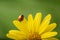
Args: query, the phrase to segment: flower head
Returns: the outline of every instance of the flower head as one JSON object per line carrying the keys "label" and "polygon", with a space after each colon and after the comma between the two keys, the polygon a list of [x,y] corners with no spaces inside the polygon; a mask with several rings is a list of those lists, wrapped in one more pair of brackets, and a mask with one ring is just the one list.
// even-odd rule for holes
{"label": "flower head", "polygon": [[51,15],[52,14],[48,14],[42,21],[42,14],[40,12],[36,14],[34,20],[31,13],[30,15],[29,13],[28,17],[28,20],[25,19],[25,17],[22,21],[16,20],[14,20],[13,23],[18,29],[19,30],[10,30],[8,34],[7,33],[7,37],[12,38],[10,39],[21,40],[19,39],[24,40],[26,40],[24,39],[29,40],[42,40],[46,39],[51,40],[51,36],[52,37],[57,35],[57,32],[52,32],[52,30],[56,27],[56,23],[51,23],[50,25]]}

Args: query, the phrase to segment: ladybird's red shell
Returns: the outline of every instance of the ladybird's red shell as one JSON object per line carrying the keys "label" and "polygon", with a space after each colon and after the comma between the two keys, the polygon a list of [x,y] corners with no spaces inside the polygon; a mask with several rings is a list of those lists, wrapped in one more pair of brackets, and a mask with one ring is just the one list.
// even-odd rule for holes
{"label": "ladybird's red shell", "polygon": [[23,15],[20,15],[18,18],[19,21],[23,21],[24,17]]}

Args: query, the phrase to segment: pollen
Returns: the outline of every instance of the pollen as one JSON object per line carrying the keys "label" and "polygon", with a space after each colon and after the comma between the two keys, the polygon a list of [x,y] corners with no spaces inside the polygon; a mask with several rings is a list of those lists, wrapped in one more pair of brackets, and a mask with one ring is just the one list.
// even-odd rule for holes
{"label": "pollen", "polygon": [[40,35],[37,33],[32,33],[34,34],[30,33],[28,36],[28,40],[42,40]]}

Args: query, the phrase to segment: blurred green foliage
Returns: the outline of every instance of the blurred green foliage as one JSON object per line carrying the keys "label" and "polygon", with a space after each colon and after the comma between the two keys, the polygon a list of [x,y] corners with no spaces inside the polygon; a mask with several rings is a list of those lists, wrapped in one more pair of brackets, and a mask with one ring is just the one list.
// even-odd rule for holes
{"label": "blurred green foliage", "polygon": [[41,12],[43,16],[43,18],[49,13],[53,14],[52,15],[52,18],[51,23],[54,22],[58,23],[57,24],[57,26],[55,30],[53,30],[58,32],[58,35],[55,37],[58,38],[60,37],[60,1],[58,0],[0,0],[0,39],[7,39],[5,40],[9,39],[6,37],[6,33],[10,30],[14,29],[18,29],[16,28],[15,27],[12,22],[13,20],[17,19],[18,16],[22,14],[27,18],[27,17],[30,12],[33,16],[34,18],[34,16],[37,12]]}

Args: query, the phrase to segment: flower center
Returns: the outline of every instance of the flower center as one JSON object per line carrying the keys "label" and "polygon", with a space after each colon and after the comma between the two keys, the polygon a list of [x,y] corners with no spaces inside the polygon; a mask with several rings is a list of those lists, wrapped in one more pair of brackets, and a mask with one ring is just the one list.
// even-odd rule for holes
{"label": "flower center", "polygon": [[42,40],[40,35],[37,33],[35,33],[31,34],[31,32],[28,36],[28,40]]}

